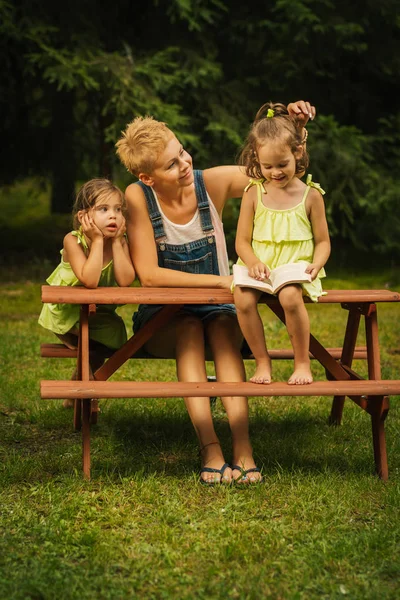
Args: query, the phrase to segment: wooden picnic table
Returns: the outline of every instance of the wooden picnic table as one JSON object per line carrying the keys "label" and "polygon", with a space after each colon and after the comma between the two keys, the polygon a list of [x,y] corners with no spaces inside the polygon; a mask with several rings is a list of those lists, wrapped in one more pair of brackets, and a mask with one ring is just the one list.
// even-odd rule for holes
{"label": "wooden picnic table", "polygon": [[[333,426],[341,423],[344,401],[348,397],[370,415],[376,473],[385,481],[388,477],[388,470],[384,424],[389,408],[389,396],[400,394],[400,380],[381,380],[380,352],[378,332],[377,303],[400,302],[400,293],[388,290],[330,290],[318,300],[318,305],[340,304],[348,313],[342,348],[327,348],[310,334],[310,355],[325,368],[327,380],[300,386],[279,382],[267,384],[216,382],[191,382],[107,381],[129,358],[140,357],[141,348],[154,333],[167,323],[184,304],[217,304],[233,302],[232,294],[227,290],[192,288],[180,288],[100,287],[95,289],[44,285],[42,289],[42,302],[81,304],[78,351],[71,350],[60,344],[42,344],[42,357],[77,357],[77,380],[41,380],[41,397],[45,399],[75,398],[74,422],[76,428],[82,428],[83,470],[85,478],[90,478],[90,425],[95,419],[91,412],[91,399],[112,398],[211,396],[334,396],[329,421]],[[100,304],[134,305],[139,304],[158,304],[164,307],[118,350],[108,353],[108,359],[94,374],[96,380],[90,380],[89,357],[89,318]],[[284,312],[276,297],[265,294],[260,298],[284,324]],[[364,378],[352,369],[352,361],[358,357],[367,360],[368,378]],[[356,346],[361,317],[364,319],[366,346],[361,348]],[[270,350],[272,359],[293,358],[292,350]]]}

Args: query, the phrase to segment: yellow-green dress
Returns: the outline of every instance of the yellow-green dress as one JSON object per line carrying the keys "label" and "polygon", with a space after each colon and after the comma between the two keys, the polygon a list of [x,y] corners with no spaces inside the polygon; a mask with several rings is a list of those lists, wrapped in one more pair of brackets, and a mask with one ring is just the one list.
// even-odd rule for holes
{"label": "yellow-green dress", "polygon": [[[314,252],[314,241],[311,223],[307,215],[305,205],[307,196],[311,187],[318,189],[321,194],[325,193],[317,183],[312,182],[311,175],[308,175],[305,190],[301,202],[292,208],[282,210],[267,208],[262,201],[262,196],[265,192],[263,186],[264,180],[250,180],[246,190],[253,185],[257,185],[257,205],[254,217],[252,247],[255,254],[270,270],[282,265],[302,261],[312,263]],[[317,302],[318,297],[325,294],[322,289],[321,281],[326,275],[323,267],[313,282],[301,283],[303,295],[309,296],[312,301]],[[238,264],[245,265],[239,257]]]}
{"label": "yellow-green dress", "polygon": [[[120,347],[127,340],[126,328],[122,318],[115,313],[116,305],[98,305],[95,315],[91,316],[89,320],[89,338],[101,343],[110,348],[115,349]],[[79,326],[80,305],[68,304],[60,304],[44,303],[38,321],[40,325],[56,334],[65,334],[75,327]],[[60,263],[47,279],[46,282],[51,285],[64,286],[78,286],[82,285],[72,269],[71,265],[63,260],[63,251],[60,250],[61,258]],[[103,267],[98,286],[117,286],[114,275],[113,259],[107,265]],[[88,244],[81,230],[71,232],[78,240],[85,252],[88,253]]]}

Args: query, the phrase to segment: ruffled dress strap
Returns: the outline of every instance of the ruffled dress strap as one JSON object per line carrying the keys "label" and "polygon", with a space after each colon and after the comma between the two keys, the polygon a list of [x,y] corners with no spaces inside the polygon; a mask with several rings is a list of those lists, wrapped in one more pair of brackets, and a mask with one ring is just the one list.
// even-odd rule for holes
{"label": "ruffled dress strap", "polygon": [[322,195],[324,195],[326,193],[321,187],[319,183],[315,182],[312,181],[312,174],[308,174],[307,176],[306,183],[307,186],[317,189],[321,194]]}
{"label": "ruffled dress strap", "polygon": [[78,244],[81,244],[85,252],[86,253],[89,249],[88,244],[85,237],[81,227],[80,226],[79,230],[75,230],[70,233],[75,237],[77,237]]}
{"label": "ruffled dress strap", "polygon": [[265,179],[255,179],[249,178],[249,182],[245,188],[244,187],[244,192],[246,192],[254,185],[258,186],[257,187],[257,194],[259,199],[261,199],[261,195],[266,192],[263,185],[265,181]]}

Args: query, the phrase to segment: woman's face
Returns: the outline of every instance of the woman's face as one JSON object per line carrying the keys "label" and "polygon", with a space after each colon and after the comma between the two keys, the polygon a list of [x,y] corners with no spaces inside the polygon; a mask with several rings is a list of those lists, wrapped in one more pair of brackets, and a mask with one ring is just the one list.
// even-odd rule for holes
{"label": "woman's face", "polygon": [[192,158],[174,135],[169,141],[165,149],[158,158],[151,174],[151,179],[153,180],[153,184],[157,185],[157,183],[173,187],[177,186],[181,187],[185,187],[193,183],[194,180],[192,162]]}

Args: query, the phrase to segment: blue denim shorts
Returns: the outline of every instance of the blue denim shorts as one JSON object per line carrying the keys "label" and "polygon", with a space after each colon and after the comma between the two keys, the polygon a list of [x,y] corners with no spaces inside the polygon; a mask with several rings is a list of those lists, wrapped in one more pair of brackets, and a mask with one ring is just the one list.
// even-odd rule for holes
{"label": "blue denim shorts", "polygon": [[[234,304],[200,305],[193,305],[184,305],[176,314],[176,316],[183,315],[192,315],[200,319],[205,324],[222,314],[232,315],[236,317],[236,309]],[[135,334],[158,312],[163,308],[163,306],[157,305],[140,305],[138,310],[133,315],[133,330]]]}

